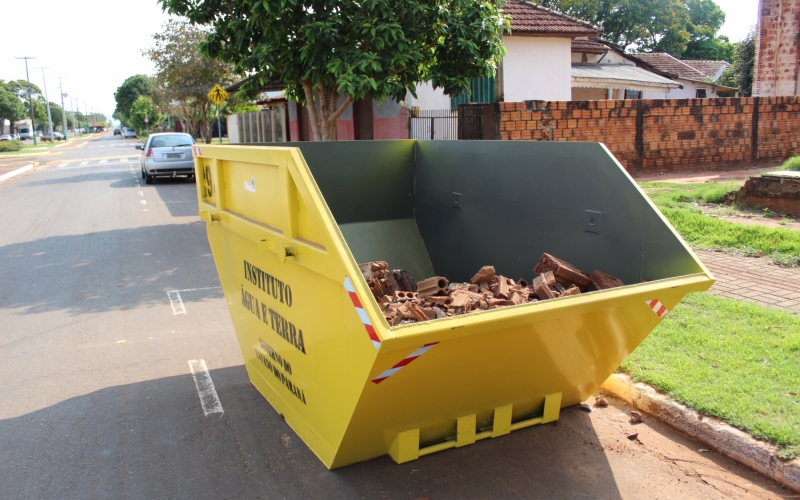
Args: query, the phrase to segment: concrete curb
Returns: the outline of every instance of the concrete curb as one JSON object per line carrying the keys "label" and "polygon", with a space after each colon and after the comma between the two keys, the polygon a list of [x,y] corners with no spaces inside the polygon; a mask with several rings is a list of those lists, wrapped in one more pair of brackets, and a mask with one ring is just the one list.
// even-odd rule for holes
{"label": "concrete curb", "polygon": [[603,383],[599,390],[612,395],[704,443],[719,452],[763,474],[777,482],[800,493],[800,458],[786,463],[777,456],[777,447],[755,439],[745,432],[729,425],[717,418],[702,414],[670,399],[649,385],[641,383],[634,384],[628,376],[620,374],[614,374]]}
{"label": "concrete curb", "polygon": [[0,175],[0,182],[2,182],[13,177],[28,171],[34,168],[34,164],[32,163],[15,170],[5,173],[7,174]]}

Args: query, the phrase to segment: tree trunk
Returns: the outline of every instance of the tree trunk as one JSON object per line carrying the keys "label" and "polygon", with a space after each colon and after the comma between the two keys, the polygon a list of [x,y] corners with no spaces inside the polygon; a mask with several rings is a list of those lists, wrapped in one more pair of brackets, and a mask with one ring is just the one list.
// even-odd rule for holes
{"label": "tree trunk", "polygon": [[[303,88],[306,101],[306,107],[308,111],[312,134],[315,141],[333,141],[337,140],[336,126],[336,121],[352,101],[352,96],[347,96],[343,104],[337,108],[338,94],[338,89],[329,90],[324,88],[322,84],[318,84],[316,88],[317,92],[315,96],[310,83],[302,80],[301,84]],[[319,114],[317,108],[317,98],[319,101]]]}

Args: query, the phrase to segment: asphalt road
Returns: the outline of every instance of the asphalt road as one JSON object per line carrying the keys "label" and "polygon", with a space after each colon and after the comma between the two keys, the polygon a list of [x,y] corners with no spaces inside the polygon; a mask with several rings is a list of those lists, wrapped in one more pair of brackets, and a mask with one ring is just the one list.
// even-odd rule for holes
{"label": "asphalt road", "polygon": [[[328,472],[249,382],[205,235],[205,224],[197,216],[195,184],[183,179],[168,179],[144,186],[133,141],[109,136],[64,151],[55,162],[0,183],[0,211],[5,217],[0,236],[0,428],[0,499],[83,498],[343,498],[765,498],[787,493],[770,482],[716,454],[697,451],[703,446],[653,421],[638,425],[639,440],[625,439],[632,429],[620,404],[589,414],[574,407],[563,411],[559,423],[525,429],[508,436],[397,465],[386,457]],[[205,359],[223,411],[205,416],[188,361]],[[181,309],[174,292],[178,290],[185,314],[174,314]]]}

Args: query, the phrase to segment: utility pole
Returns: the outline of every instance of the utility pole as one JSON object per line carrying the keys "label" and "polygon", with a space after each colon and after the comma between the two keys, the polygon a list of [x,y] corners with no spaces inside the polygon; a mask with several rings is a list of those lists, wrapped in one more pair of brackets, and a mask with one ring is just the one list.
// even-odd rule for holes
{"label": "utility pole", "polygon": [[16,59],[24,59],[26,67],[26,77],[28,84],[29,104],[30,108],[31,120],[32,124],[31,126],[33,138],[34,145],[37,144],[35,123],[34,114],[34,109],[32,99],[32,89],[29,76],[28,69],[28,60],[36,57],[24,56],[22,57],[16,57]]}
{"label": "utility pole", "polygon": [[49,132],[52,140],[55,144],[55,138],[53,132],[53,128],[48,93],[47,94],[46,80],[44,70],[50,67],[43,67],[41,68],[35,68],[42,70],[43,79],[45,94],[46,105],[48,118]]}
{"label": "utility pole", "polygon": [[87,129],[89,128],[88,113],[87,108],[87,104],[88,103],[84,102],[84,110],[86,122]]}
{"label": "utility pole", "polygon": [[76,137],[78,135],[77,133],[76,124],[75,107],[73,98],[71,95],[71,89],[70,92],[70,98],[71,108],[73,127],[73,133]]}
{"label": "utility pole", "polygon": [[64,137],[66,141],[68,131],[67,127],[67,123],[66,110],[64,103],[64,97],[65,95],[63,91],[62,80],[63,77],[59,76],[59,88],[61,96],[62,116],[62,120],[63,124],[62,124],[65,137]]}

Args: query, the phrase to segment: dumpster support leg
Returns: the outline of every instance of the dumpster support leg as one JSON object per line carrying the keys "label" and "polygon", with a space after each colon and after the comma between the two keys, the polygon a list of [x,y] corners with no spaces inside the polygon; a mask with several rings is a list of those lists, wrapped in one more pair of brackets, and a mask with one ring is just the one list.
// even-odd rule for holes
{"label": "dumpster support leg", "polygon": [[419,429],[412,430],[399,433],[392,444],[389,450],[389,454],[394,461],[399,464],[418,459],[419,457]]}
{"label": "dumpster support leg", "polygon": [[545,397],[545,404],[542,421],[543,424],[559,420],[562,395],[560,392],[555,394],[552,394]]}
{"label": "dumpster support leg", "polygon": [[457,423],[457,430],[456,447],[468,446],[476,442],[476,414],[470,415],[458,418]]}

